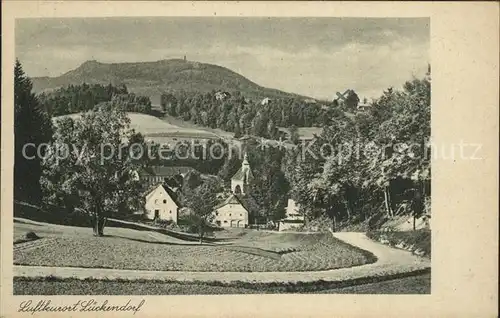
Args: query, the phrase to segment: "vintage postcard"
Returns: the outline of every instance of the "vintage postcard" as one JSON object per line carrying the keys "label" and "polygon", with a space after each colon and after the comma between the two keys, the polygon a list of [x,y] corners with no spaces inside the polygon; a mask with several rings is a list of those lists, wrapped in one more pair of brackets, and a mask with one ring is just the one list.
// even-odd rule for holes
{"label": "vintage postcard", "polygon": [[3,13],[2,66],[2,317],[68,316],[277,317],[337,317],[420,316],[495,317],[496,289],[498,198],[498,4],[371,3],[75,2],[7,2]]}

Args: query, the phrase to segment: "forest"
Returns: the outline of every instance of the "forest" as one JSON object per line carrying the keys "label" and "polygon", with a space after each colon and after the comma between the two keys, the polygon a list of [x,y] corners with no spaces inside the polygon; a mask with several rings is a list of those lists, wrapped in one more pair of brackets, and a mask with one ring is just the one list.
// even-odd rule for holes
{"label": "forest", "polygon": [[430,138],[430,71],[424,79],[413,79],[406,82],[401,90],[390,88],[374,101],[368,111],[357,113],[354,120],[341,115],[324,127],[323,132],[313,145],[306,149],[301,145],[287,154],[284,166],[288,180],[291,184],[291,195],[301,206],[302,211],[310,220],[326,214],[334,224],[363,222],[375,215],[384,218],[391,218],[397,215],[413,215],[415,218],[430,212],[431,149]]}
{"label": "forest", "polygon": [[114,86],[110,84],[106,86],[98,84],[91,85],[84,83],[80,85],[70,85],[48,92],[44,92],[37,95],[38,101],[47,114],[51,116],[57,116],[88,111],[93,109],[96,104],[108,102],[121,106],[124,111],[147,113],[148,115],[151,111],[151,102],[148,96],[138,96],[133,93],[129,93],[126,85]]}
{"label": "forest", "polygon": [[[222,98],[217,98],[221,92],[212,91],[207,93],[179,91],[161,95],[161,104],[163,111],[169,115],[183,119],[205,127],[216,128],[235,133],[235,139],[245,135],[251,135],[273,139],[279,139],[278,127],[319,127],[331,124],[331,119],[340,112],[347,111],[354,112],[360,99],[353,93],[349,95],[344,107],[335,107],[335,101],[320,103],[316,101],[295,97],[257,100],[247,99],[238,91],[228,93]],[[359,99],[353,101],[352,97]]]}

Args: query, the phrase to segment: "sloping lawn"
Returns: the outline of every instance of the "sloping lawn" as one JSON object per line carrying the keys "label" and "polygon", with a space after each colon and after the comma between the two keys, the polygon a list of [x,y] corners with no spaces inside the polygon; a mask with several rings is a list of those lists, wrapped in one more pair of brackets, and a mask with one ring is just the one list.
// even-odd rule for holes
{"label": "sloping lawn", "polygon": [[[31,231],[43,238],[63,238],[71,237],[76,238],[93,238],[93,233],[91,227],[85,227],[71,226],[38,222],[20,218],[16,218],[14,221],[14,239],[21,237],[26,233]],[[105,227],[105,234],[108,236],[139,240],[139,241],[154,242],[177,243],[194,244],[197,242],[191,242],[167,235],[161,234],[146,228],[140,228],[136,229],[117,227]]]}
{"label": "sloping lawn", "polygon": [[368,257],[362,252],[333,239],[329,242],[325,241],[310,245],[298,251],[281,255],[277,254],[269,255],[269,251],[232,246],[208,245],[200,245],[153,242],[145,242],[119,237],[84,237],[80,238],[72,237],[54,239],[52,244],[41,246],[37,248],[15,251],[14,256],[14,263],[18,265],[63,266],[103,268],[179,271],[300,271],[322,270],[361,265],[373,260]]}
{"label": "sloping lawn", "polygon": [[[207,244],[199,245],[194,242],[187,242],[154,232],[115,228],[105,229],[109,236],[93,238],[91,229],[56,226],[57,232],[47,232],[49,227],[43,227],[38,230],[41,242],[47,237],[51,238],[50,244],[41,244],[37,247],[23,249],[21,244],[17,244],[14,253],[14,264],[58,267],[81,267],[173,271],[238,271],[245,272],[254,271],[258,272],[269,271],[306,271],[323,270],[355,266],[375,262],[375,256],[346,244],[334,238],[329,234],[312,235],[308,234],[281,234],[267,233],[264,240],[260,233],[256,237],[256,244],[252,245],[251,234],[245,239],[237,240],[232,244],[228,245]],[[293,249],[283,252],[283,246],[293,246]],[[79,235],[68,233],[68,229],[74,229]],[[24,229],[30,228],[25,225],[17,224]],[[264,244],[267,239],[270,243]]]}
{"label": "sloping lawn", "polygon": [[245,246],[251,246],[257,248],[283,253],[295,251],[299,251],[301,247],[303,247],[320,242],[324,240],[328,240],[328,236],[332,236],[328,233],[315,233],[311,234],[297,233],[274,233],[259,231],[249,231],[246,235],[235,241],[234,244]]}

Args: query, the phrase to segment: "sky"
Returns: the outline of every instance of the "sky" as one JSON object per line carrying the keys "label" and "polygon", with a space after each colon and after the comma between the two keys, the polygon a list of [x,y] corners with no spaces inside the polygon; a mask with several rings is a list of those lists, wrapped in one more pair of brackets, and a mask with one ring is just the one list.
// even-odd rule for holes
{"label": "sky", "polygon": [[338,91],[343,92],[347,89],[354,89],[361,98],[377,98],[387,87],[399,87],[413,76],[420,77],[425,74],[430,58],[430,20],[426,18],[273,18],[210,17],[143,17],[139,18],[64,18],[18,19],[16,23],[16,56],[21,62],[26,73],[31,77],[46,76],[58,76],[77,67],[87,60],[95,60],[105,63],[155,61],[186,56],[188,60],[220,65],[228,68],[263,86],[323,99],[332,99]]}

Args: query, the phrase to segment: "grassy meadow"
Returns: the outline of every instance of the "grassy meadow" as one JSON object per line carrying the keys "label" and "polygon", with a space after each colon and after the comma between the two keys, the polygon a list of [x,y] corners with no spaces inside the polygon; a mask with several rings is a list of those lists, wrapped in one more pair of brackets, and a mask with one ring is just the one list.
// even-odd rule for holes
{"label": "grassy meadow", "polygon": [[41,244],[37,247],[23,248],[22,244],[16,244],[14,250],[14,264],[23,265],[104,268],[167,271],[212,271],[267,272],[296,271],[316,271],[356,266],[374,262],[376,258],[369,253],[353,247],[334,238],[329,233],[321,234],[273,233],[248,230],[233,237],[229,235],[219,242],[199,244],[154,231],[128,229],[117,227],[108,227],[105,231],[106,237],[94,237],[90,228],[55,225],[40,223],[21,222],[16,221],[14,235],[18,238],[22,233],[33,231],[40,237],[40,241],[50,238],[50,244]]}

